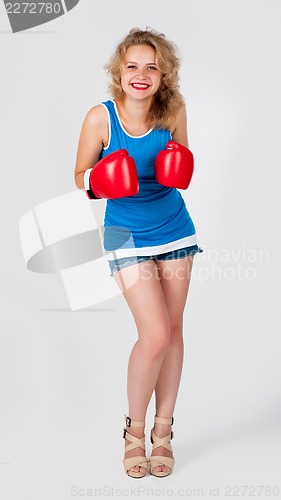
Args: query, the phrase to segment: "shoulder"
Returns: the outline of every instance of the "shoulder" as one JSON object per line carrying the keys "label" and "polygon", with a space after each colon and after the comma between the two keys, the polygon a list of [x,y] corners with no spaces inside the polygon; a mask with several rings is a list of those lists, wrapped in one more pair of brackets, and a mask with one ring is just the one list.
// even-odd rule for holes
{"label": "shoulder", "polygon": [[187,119],[187,115],[186,106],[184,103],[179,109],[177,113],[172,131],[174,132],[177,128],[182,126],[186,123]]}
{"label": "shoulder", "polygon": [[170,128],[171,133],[172,135],[175,133],[176,129],[180,128],[185,124],[187,119],[186,106],[184,103],[179,109],[177,113],[173,123]]}
{"label": "shoulder", "polygon": [[180,108],[176,116],[176,118],[173,127],[171,127],[171,134],[173,138],[175,141],[187,146],[188,142],[187,133],[187,115],[186,106],[184,103]]}
{"label": "shoulder", "polygon": [[102,104],[99,104],[94,106],[86,113],[85,120],[90,126],[97,127],[98,127],[107,122],[107,113],[105,108]]}
{"label": "shoulder", "polygon": [[95,136],[100,139],[100,140],[103,145],[107,144],[108,138],[108,118],[107,111],[104,105],[98,104],[89,109],[85,117],[83,124],[83,129],[86,129],[88,133],[92,135],[93,138]]}

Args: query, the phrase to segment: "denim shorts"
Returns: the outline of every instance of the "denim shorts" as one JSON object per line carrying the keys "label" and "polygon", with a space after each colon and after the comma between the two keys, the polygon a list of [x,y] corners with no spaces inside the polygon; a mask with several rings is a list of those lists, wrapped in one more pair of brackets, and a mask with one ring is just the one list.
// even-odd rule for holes
{"label": "denim shorts", "polygon": [[136,256],[121,258],[114,260],[108,261],[112,278],[116,272],[125,267],[142,262],[152,260],[165,260],[180,259],[185,257],[188,255],[194,255],[197,253],[202,253],[203,251],[197,244],[192,246],[186,247],[172,251],[166,252],[167,253],[158,254],[150,256]]}

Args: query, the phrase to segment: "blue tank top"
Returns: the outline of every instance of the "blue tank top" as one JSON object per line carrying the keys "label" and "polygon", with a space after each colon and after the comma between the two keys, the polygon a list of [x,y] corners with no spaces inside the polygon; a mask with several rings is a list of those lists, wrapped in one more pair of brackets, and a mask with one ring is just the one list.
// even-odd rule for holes
{"label": "blue tank top", "polygon": [[133,196],[107,200],[104,221],[104,250],[115,253],[107,255],[108,260],[135,255],[155,255],[197,244],[196,231],[193,223],[180,192],[175,188],[166,187],[158,183],[154,174],[154,161],[158,152],[166,148],[167,141],[172,138],[169,130],[163,129],[152,129],[140,136],[132,136],[125,129],[119,116],[115,100],[109,100],[101,103],[107,109],[109,132],[109,143],[101,152],[100,159],[115,151],[124,148],[135,159],[139,182],[139,192]]}

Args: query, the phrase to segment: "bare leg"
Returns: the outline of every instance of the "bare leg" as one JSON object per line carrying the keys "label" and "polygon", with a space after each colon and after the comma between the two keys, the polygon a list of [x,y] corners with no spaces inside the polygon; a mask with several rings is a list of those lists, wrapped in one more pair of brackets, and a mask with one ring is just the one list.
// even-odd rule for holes
{"label": "bare leg", "polygon": [[[141,421],[145,420],[147,408],[155,387],[170,340],[170,324],[164,295],[155,261],[151,260],[127,267],[117,272],[115,278],[120,287],[133,315],[137,327],[138,339],[131,352],[128,365],[128,381],[127,388],[129,409],[128,414],[133,420]],[[138,455],[144,455],[144,451],[139,447],[126,453],[125,458]],[[137,437],[142,437],[144,433],[143,429],[133,428],[126,428],[129,432]],[[132,286],[126,287],[126,283],[132,283],[132,275],[136,273],[136,269],[140,273]],[[144,472],[146,471],[138,466],[132,468],[132,470]]]}
{"label": "bare leg", "polygon": [[[188,256],[182,259],[178,259],[167,261],[157,261],[161,283],[164,294],[169,317],[170,327],[170,342],[163,361],[155,389],[156,411],[156,415],[160,417],[169,418],[173,416],[181,377],[184,353],[183,332],[183,314],[188,292],[193,261],[193,256]],[[171,432],[171,425],[155,424],[154,429],[155,434],[160,437],[164,437]],[[172,458],[173,454],[165,448],[160,446],[151,455],[164,455]],[[168,466],[155,467],[155,471],[168,471]]]}

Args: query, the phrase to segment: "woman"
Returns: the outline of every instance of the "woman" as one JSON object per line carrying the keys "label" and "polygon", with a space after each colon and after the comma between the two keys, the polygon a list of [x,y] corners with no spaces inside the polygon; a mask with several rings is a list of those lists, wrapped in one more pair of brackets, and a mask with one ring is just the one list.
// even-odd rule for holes
{"label": "woman", "polygon": [[[133,477],[144,477],[149,469],[148,460],[145,453],[145,438],[144,429],[147,408],[154,390],[156,404],[154,425],[150,436],[153,447],[150,459],[150,471],[154,476],[163,477],[171,473],[175,462],[171,446],[173,415],[181,376],[183,359],[183,314],[189,287],[194,254],[202,251],[197,245],[195,228],[179,191],[174,187],[158,182],[155,172],[156,158],[171,139],[189,155],[185,103],[179,91],[179,61],[174,44],[166,39],[165,35],[147,27],[144,31],[134,27],[119,44],[106,67],[111,77],[110,90],[113,98],[90,109],[83,123],[78,147],[75,171],[75,181],[78,188],[86,191],[90,198],[107,197],[104,225],[104,250],[114,250],[108,257],[110,269],[126,300],[136,323],[138,338],[131,352],[128,365],[128,414],[124,431],[125,445],[124,467],[127,474]],[[128,152],[129,158],[124,183],[120,180],[124,172],[122,168],[112,177],[112,171],[115,167],[116,156],[123,161],[124,149]],[[114,188],[103,195],[106,186],[99,187],[104,182]],[[183,161],[181,176],[188,175]]]}

